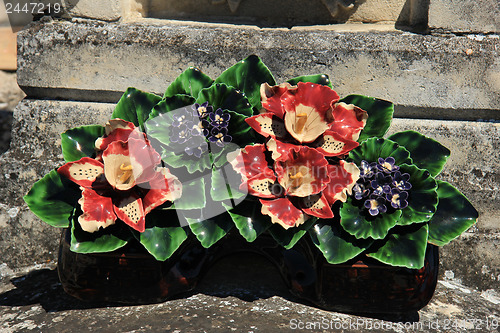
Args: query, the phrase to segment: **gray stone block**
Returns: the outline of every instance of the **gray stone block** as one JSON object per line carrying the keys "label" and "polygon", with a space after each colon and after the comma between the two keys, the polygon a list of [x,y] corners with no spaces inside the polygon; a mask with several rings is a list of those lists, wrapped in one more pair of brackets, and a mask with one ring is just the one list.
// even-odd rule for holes
{"label": "gray stone block", "polygon": [[56,259],[60,231],[42,222],[33,214],[29,211],[22,198],[29,190],[33,184],[52,169],[61,166],[63,162],[60,146],[60,133],[68,129],[82,125],[100,123],[104,124],[109,118],[113,109],[113,105],[105,104],[45,101],[24,100],[19,104],[14,113],[13,134],[10,150],[6,153],[0,156],[0,219],[0,250],[1,255],[0,263],[7,263],[9,267],[17,268]]}
{"label": "gray stone block", "polygon": [[259,55],[276,76],[278,82],[300,75],[322,73],[330,75],[335,89],[343,96],[354,93],[379,97],[403,106],[399,115],[412,118],[485,119],[499,119],[500,85],[499,39],[492,35],[478,40],[460,36],[441,37],[394,31],[340,31],[330,27],[322,28],[260,29],[256,27],[187,23],[146,20],[139,23],[119,24],[87,21],[79,22],[51,22],[35,24],[20,33],[18,41],[18,83],[30,97],[61,98],[92,101],[117,101],[122,92],[129,86],[162,94],[173,79],[189,66],[197,66],[212,77],[218,76],[224,69],[251,54]]}
{"label": "gray stone block", "polygon": [[500,2],[497,0],[477,0],[473,1],[467,0],[430,0],[429,13],[429,26],[432,28],[439,28],[454,32],[481,32],[485,33],[494,32],[500,32]]}
{"label": "gray stone block", "polygon": [[[60,149],[60,133],[70,128],[87,124],[103,124],[110,118],[114,105],[105,103],[95,103],[25,99],[18,106],[14,114],[13,140],[10,151],[0,157],[0,188],[6,189],[0,193],[0,262],[13,269],[50,260],[55,260],[60,231],[43,223],[28,210],[22,199],[34,183],[52,169],[64,164]],[[481,214],[478,224],[457,240],[441,249],[446,259],[448,268],[470,285],[478,286],[483,289],[499,287],[500,280],[490,278],[500,274],[500,258],[497,257],[500,240],[498,178],[500,161],[497,152],[499,148],[499,127],[496,123],[394,119],[390,134],[399,131],[413,129],[440,141],[452,151],[451,156],[440,178],[449,181],[466,194]],[[489,275],[482,274],[484,265],[488,266]]]}

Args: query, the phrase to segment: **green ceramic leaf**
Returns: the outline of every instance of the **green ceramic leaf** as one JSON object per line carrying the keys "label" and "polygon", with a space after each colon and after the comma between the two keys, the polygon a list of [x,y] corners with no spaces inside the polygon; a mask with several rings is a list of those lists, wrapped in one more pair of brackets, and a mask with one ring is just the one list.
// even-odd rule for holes
{"label": "green ceramic leaf", "polygon": [[75,214],[73,218],[71,229],[71,238],[70,247],[71,251],[78,253],[97,253],[110,252],[120,248],[127,244],[132,237],[132,235],[125,225],[119,220],[117,220],[115,225],[110,226],[93,233],[89,233],[82,230],[78,221],[78,215]]}
{"label": "green ceramic leaf", "polygon": [[117,104],[111,118],[119,118],[133,123],[137,126],[144,130],[143,124],[148,118],[151,111],[156,104],[161,101],[161,97],[154,94],[149,93],[133,88],[128,88]]}
{"label": "green ceramic leaf", "polygon": [[71,129],[61,134],[61,144],[63,156],[65,161],[68,162],[76,161],[84,157],[92,157],[95,153],[95,143],[96,139],[104,135],[104,127],[99,125],[90,125],[88,126],[84,126]]}
{"label": "green ceramic leaf", "polygon": [[223,110],[231,110],[248,117],[253,116],[253,109],[245,95],[238,91],[234,88],[221,83],[215,83],[210,87],[202,90],[196,100],[196,103],[202,104],[206,101],[216,109],[220,108]]}
{"label": "green ceramic leaf", "polygon": [[81,191],[79,191],[77,186],[65,177],[58,174],[56,170],[52,170],[40,180],[34,184],[30,191],[23,198],[30,209],[35,215],[45,222],[55,227],[68,227],[71,215],[77,202],[81,195]]}
{"label": "green ceramic leaf", "polygon": [[425,254],[427,246],[428,228],[427,224],[418,224],[410,226],[400,227],[399,226],[396,234],[396,230],[385,239],[379,243],[378,241],[373,245],[373,249],[369,249],[367,255],[389,265],[405,267],[412,269],[419,269],[423,267],[424,263]]}
{"label": "green ceramic leaf", "polygon": [[353,236],[343,230],[338,223],[338,221],[328,220],[321,220],[309,229],[309,234],[315,245],[320,249],[328,263],[333,264],[338,264],[343,263],[355,257],[364,251],[373,244],[374,240],[370,239],[357,239]]}
{"label": "green ceramic leaf", "polygon": [[198,69],[194,67],[191,67],[187,69],[173,81],[167,89],[164,95],[164,99],[180,94],[183,95],[188,95],[196,98],[201,90],[208,87],[212,85],[213,81],[211,78],[203,73]]}
{"label": "green ceramic leaf", "polygon": [[404,164],[400,166],[400,173],[410,173],[410,183],[412,184],[412,188],[408,191],[409,195],[408,200],[408,207],[402,210],[402,215],[397,225],[406,225],[414,223],[426,222],[433,216],[436,210],[438,202],[437,183],[427,170],[420,169],[413,165],[408,165]]}
{"label": "green ceramic leaf", "polygon": [[241,182],[241,176],[235,172],[230,164],[228,164],[223,168],[216,168],[212,169],[210,191],[212,200],[219,201],[233,201],[234,206],[234,199],[240,199],[246,195],[246,193],[239,190],[239,186]]}
{"label": "green ceramic leaf", "polygon": [[304,223],[297,227],[293,227],[286,230],[280,225],[276,224],[272,224],[268,231],[276,241],[286,249],[291,249],[307,232],[310,227],[318,220],[316,217],[312,217]]}
{"label": "green ceramic leaf", "polygon": [[366,111],[369,116],[365,127],[361,132],[358,141],[359,143],[369,138],[374,137],[382,138],[386,133],[391,123],[394,111],[394,106],[391,102],[361,95],[349,95],[339,101],[348,104],[353,104]]}
{"label": "green ceramic leaf", "polygon": [[327,86],[333,89],[333,87],[329,78],[328,75],[324,74],[318,74],[314,75],[311,75],[301,76],[288,80],[287,82],[293,85],[297,85],[298,82],[309,82],[313,83]]}
{"label": "green ceramic leaf", "polygon": [[[182,196],[174,202],[175,209],[184,210],[203,209],[206,205],[206,198],[205,189],[206,183],[205,178],[200,176],[201,177],[193,179],[187,180],[181,180],[182,184]],[[176,174],[175,171],[171,170],[172,174]]]}
{"label": "green ceramic leaf", "polygon": [[232,219],[232,220],[242,236],[249,242],[253,242],[257,237],[269,228],[272,224],[269,217],[261,214],[259,204],[252,200],[245,200],[237,206],[233,208],[227,205],[224,205]]}
{"label": "green ceramic leaf", "polygon": [[162,211],[153,211],[146,216],[146,230],[142,233],[134,231],[134,235],[147,250],[149,252],[158,260],[163,261],[169,258],[180,246],[187,238],[187,233],[185,229],[179,226],[179,222],[175,210],[164,210]]}
{"label": "green ceramic leaf", "polygon": [[196,236],[198,240],[199,240],[203,247],[208,248],[210,247],[226,235],[229,230],[233,227],[233,223],[231,218],[229,214],[226,212],[221,214],[214,217],[206,218],[192,218],[188,217],[186,218],[189,224],[190,229]]}
{"label": "green ceramic leaf", "polygon": [[436,211],[429,223],[429,243],[442,246],[447,244],[469,228],[477,221],[478,213],[476,210],[464,195],[454,187],[448,183],[443,181],[437,180],[438,186],[437,190],[439,198],[439,203]]}
{"label": "green ceramic leaf", "polygon": [[445,147],[438,142],[419,133],[414,131],[404,131],[391,135],[389,139],[396,142],[400,145],[405,147],[409,152],[414,164],[419,168],[428,170],[433,177],[439,174],[443,168],[450,154],[450,150]]}
{"label": "green ceramic leaf", "polygon": [[252,106],[257,110],[261,110],[260,85],[267,82],[271,86],[276,84],[273,76],[269,70],[260,59],[260,58],[254,55],[250,55],[250,56],[234,65],[223,72],[215,81],[215,83],[223,83],[243,92]]}
{"label": "green ceramic leaf", "polygon": [[[175,96],[168,97],[164,99],[154,106],[152,110],[149,115],[148,121],[168,112],[192,105],[195,103],[193,97],[186,95],[173,95]],[[146,123],[146,128],[148,127],[148,123]]]}
{"label": "green ceramic leaf", "polygon": [[176,168],[186,167],[187,171],[190,173],[194,173],[202,171],[210,170],[212,164],[210,158],[210,153],[203,153],[199,159],[195,155],[190,156],[183,152],[175,151],[168,150],[164,149],[161,155],[162,160],[169,166]]}
{"label": "green ceramic leaf", "polygon": [[255,131],[247,124],[245,120],[247,117],[238,113],[231,111],[225,111],[231,116],[228,126],[228,133],[232,138],[232,143],[236,144],[242,147],[255,142]]}
{"label": "green ceramic leaf", "polygon": [[410,158],[410,154],[405,148],[401,147],[396,143],[390,140],[374,138],[370,138],[363,142],[356,148],[349,153],[349,158],[351,159],[359,166],[362,160],[365,160],[369,162],[377,162],[379,157],[386,158],[390,156],[394,158],[396,165],[407,164],[412,164],[412,159]]}
{"label": "green ceramic leaf", "polygon": [[378,239],[382,239],[386,237],[390,229],[396,225],[401,215],[401,210],[396,210],[390,213],[389,212],[372,216],[367,213],[362,211],[361,207],[356,206],[351,196],[342,206],[340,210],[341,225],[345,231],[359,239],[365,239],[369,238]]}

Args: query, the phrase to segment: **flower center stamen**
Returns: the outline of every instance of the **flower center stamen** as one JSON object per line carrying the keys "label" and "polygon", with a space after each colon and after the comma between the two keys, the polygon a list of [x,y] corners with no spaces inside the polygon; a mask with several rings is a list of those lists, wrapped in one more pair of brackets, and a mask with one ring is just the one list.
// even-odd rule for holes
{"label": "flower center stamen", "polygon": [[301,134],[305,126],[308,117],[306,113],[301,113],[296,116],[297,117],[296,122],[295,131],[297,134]]}
{"label": "flower center stamen", "polygon": [[128,181],[132,175],[132,165],[125,165],[125,163],[122,163],[120,166],[120,170],[124,172],[120,175],[119,181],[122,183],[124,183]]}
{"label": "flower center stamen", "polygon": [[303,179],[304,175],[299,171],[294,175],[291,173],[289,173],[289,178],[291,181],[291,186],[296,189],[297,188],[301,186],[303,182]]}

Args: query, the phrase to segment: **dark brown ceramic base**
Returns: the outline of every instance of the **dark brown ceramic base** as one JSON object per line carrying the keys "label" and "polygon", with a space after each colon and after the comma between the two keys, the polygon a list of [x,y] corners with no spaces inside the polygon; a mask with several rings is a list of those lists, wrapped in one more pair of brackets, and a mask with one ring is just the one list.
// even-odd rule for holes
{"label": "dark brown ceramic base", "polygon": [[69,242],[69,231],[65,231],[62,236],[59,254],[58,272],[64,290],[69,294],[83,300],[131,303],[151,303],[165,301],[181,293],[192,290],[206,271],[219,259],[239,251],[249,251],[262,255],[274,263],[279,270],[287,286],[294,295],[324,309],[344,312],[367,313],[405,313],[419,310],[429,302],[433,294],[437,283],[438,261],[438,247],[428,245],[424,268],[417,270],[390,266],[382,264],[375,260],[361,256],[345,264],[337,265],[328,264],[321,253],[306,235],[290,250],[286,250],[280,246],[267,234],[261,235],[254,243],[247,243],[237,233],[230,233],[223,239],[209,249],[204,249],[192,235],[172,257],[164,262],[158,262],[142,248],[141,244],[130,244],[123,248],[111,253],[97,254],[78,254],[70,251]]}

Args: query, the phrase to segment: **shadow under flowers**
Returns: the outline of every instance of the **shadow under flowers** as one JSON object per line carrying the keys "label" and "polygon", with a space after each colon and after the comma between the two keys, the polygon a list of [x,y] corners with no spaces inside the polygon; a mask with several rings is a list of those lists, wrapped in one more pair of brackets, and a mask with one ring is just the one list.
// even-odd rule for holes
{"label": "shadow under flowers", "polygon": [[[180,294],[175,295],[171,300],[186,298],[198,294],[202,294],[219,298],[234,297],[246,302],[251,302],[276,296],[292,302],[308,306],[315,307],[315,305],[292,295],[283,281],[278,270],[272,263],[262,256],[252,253],[238,253],[223,258],[215,262],[202,278],[194,290]],[[15,288],[0,294],[0,306],[22,307],[24,306],[39,305],[47,312],[57,312],[69,310],[82,310],[130,306],[130,304],[103,302],[94,302],[82,301],[66,294],[61,286],[56,269],[43,269],[33,271],[23,276],[14,278],[9,281]],[[418,312],[395,314],[368,314],[360,312],[349,314],[387,321],[398,322],[419,322]]]}

